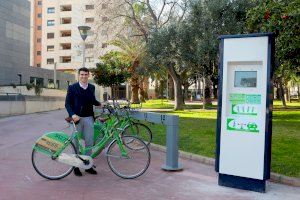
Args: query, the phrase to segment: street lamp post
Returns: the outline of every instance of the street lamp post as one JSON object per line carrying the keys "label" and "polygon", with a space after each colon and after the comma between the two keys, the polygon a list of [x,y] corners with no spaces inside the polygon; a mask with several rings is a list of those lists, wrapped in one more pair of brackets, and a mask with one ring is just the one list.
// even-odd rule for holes
{"label": "street lamp post", "polygon": [[85,41],[88,35],[88,31],[92,28],[88,26],[79,26],[78,29],[80,33],[80,35],[83,40],[83,60],[82,67],[85,67]]}
{"label": "street lamp post", "polygon": [[54,88],[57,89],[57,76],[56,65],[57,65],[55,61],[54,63],[54,79],[53,80],[54,84]]}

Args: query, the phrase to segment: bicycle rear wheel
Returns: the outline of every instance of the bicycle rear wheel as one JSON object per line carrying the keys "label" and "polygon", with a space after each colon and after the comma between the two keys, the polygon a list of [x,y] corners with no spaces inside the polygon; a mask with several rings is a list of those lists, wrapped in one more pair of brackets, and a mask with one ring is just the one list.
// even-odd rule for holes
{"label": "bicycle rear wheel", "polygon": [[[52,159],[52,157],[48,154],[44,153],[44,152],[33,149],[32,154],[32,163],[34,168],[38,174],[47,179],[54,180],[62,179],[70,174],[74,168],[74,167],[57,161],[56,159]],[[75,154],[77,153],[75,147],[73,143],[70,143],[63,151],[62,153],[71,154]]]}
{"label": "bicycle rear wheel", "polygon": [[122,136],[122,141],[131,141],[130,144],[124,144],[123,147],[127,153],[127,156],[122,156],[121,151],[117,143],[117,140],[114,140],[109,146],[107,152],[107,161],[110,168],[116,175],[122,178],[127,179],[133,179],[138,177],[145,173],[148,168],[150,164],[151,157],[149,149],[147,145],[140,139],[136,137],[132,136]]}
{"label": "bicycle rear wheel", "polygon": [[[152,142],[152,133],[149,127],[141,123],[135,123],[135,121],[132,125],[128,125],[124,130],[122,133],[122,135],[133,136],[135,136],[139,138],[144,141],[147,146]],[[131,141],[126,141],[129,142]]]}

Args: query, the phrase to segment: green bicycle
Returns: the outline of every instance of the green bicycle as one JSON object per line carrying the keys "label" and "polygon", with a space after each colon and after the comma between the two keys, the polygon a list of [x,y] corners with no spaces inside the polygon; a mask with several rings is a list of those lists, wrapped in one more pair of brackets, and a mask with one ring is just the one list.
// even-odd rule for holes
{"label": "green bicycle", "polygon": [[[106,152],[107,163],[114,174],[122,178],[127,179],[133,179],[138,177],[145,173],[150,164],[151,157],[149,149],[147,145],[142,140],[137,137],[131,136],[127,136],[121,132],[125,131],[119,127],[120,121],[116,118],[112,119],[103,124],[102,130],[104,134],[103,138],[91,147],[84,147],[80,141],[80,133],[76,130],[76,125],[71,118],[66,118],[67,122],[73,126],[74,135],[70,136],[63,132],[51,132],[45,134],[37,140],[33,147],[32,156],[32,164],[37,173],[46,179],[55,180],[61,179],[69,175],[75,167],[86,169],[93,167],[93,158],[97,157],[109,142]],[[77,139],[79,146],[79,154],[77,151],[72,141]],[[85,153],[90,150],[92,150],[92,156],[86,156]]]}
{"label": "green bicycle", "polygon": [[[122,134],[124,135],[131,136],[135,136],[143,140],[148,147],[152,141],[152,132],[149,127],[142,123],[138,122],[135,121],[130,115],[130,113],[131,109],[129,105],[122,107],[114,103],[114,107],[108,104],[106,104],[103,108],[102,115],[100,115],[95,118],[94,141],[97,141],[103,138],[103,134],[100,127],[102,123],[104,123],[109,119],[114,118],[112,117],[120,119],[120,127],[123,129]],[[99,116],[103,116],[103,112],[109,115],[105,118]],[[105,108],[106,112],[104,110]]]}

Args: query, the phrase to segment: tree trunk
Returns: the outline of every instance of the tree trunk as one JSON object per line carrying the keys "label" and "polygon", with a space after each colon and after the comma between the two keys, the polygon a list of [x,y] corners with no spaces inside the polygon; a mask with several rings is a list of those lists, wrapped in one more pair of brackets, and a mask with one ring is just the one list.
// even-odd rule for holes
{"label": "tree trunk", "polygon": [[206,76],[204,79],[204,89],[203,104],[203,109],[206,109],[207,106],[211,106],[212,105],[211,92],[211,85],[210,76]]}
{"label": "tree trunk", "polygon": [[286,103],[284,95],[284,87],[282,82],[282,78],[281,77],[279,85],[280,93],[279,91],[281,102],[282,100],[282,106],[285,107],[286,107]]}
{"label": "tree trunk", "polygon": [[[183,84],[184,88],[183,95],[184,93],[184,99],[186,99],[186,101],[189,97],[188,96],[188,89],[189,85],[188,82],[186,82]],[[192,93],[191,95],[193,95]]]}
{"label": "tree trunk", "polygon": [[135,74],[130,78],[131,92],[131,103],[139,103],[138,90],[139,92],[139,81],[138,81],[139,79],[137,75]]}
{"label": "tree trunk", "polygon": [[139,76],[136,74],[135,69],[138,67],[139,63],[138,61],[134,61],[131,68],[129,70],[130,73],[132,73],[132,75],[129,82],[130,82],[131,90],[132,91],[131,94],[131,103],[139,103],[139,98],[138,94],[139,90]]}
{"label": "tree trunk", "polygon": [[140,100],[141,102],[145,102],[146,99],[148,99],[148,77],[143,76],[141,80],[140,81],[139,88]]}
{"label": "tree trunk", "polygon": [[148,95],[149,85],[149,77],[145,77],[147,76],[143,77],[143,85],[142,85],[144,92],[144,99],[148,100],[149,99]]}
{"label": "tree trunk", "polygon": [[157,99],[159,96],[159,83],[157,79],[155,79],[155,90],[154,88],[155,95],[154,99]]}
{"label": "tree trunk", "polygon": [[163,99],[164,97],[164,91],[166,84],[165,80],[161,79],[159,83],[159,98]]}
{"label": "tree trunk", "polygon": [[285,87],[286,99],[287,102],[291,102],[290,93],[290,88],[291,87],[287,86]]}
{"label": "tree trunk", "polygon": [[169,95],[168,93],[169,100],[170,99],[174,100],[174,82],[172,77],[170,76],[168,76],[168,91]]}
{"label": "tree trunk", "polygon": [[141,81],[140,79],[139,88],[140,102],[145,102],[145,93],[143,85],[143,78]]}
{"label": "tree trunk", "polygon": [[168,70],[170,75],[172,78],[174,83],[174,87],[175,99],[174,110],[183,110],[183,98],[182,85],[180,77],[175,71],[176,70],[172,67],[174,66],[168,66]]}
{"label": "tree trunk", "polygon": [[276,99],[279,100],[280,98],[280,89],[278,85],[276,87]]}

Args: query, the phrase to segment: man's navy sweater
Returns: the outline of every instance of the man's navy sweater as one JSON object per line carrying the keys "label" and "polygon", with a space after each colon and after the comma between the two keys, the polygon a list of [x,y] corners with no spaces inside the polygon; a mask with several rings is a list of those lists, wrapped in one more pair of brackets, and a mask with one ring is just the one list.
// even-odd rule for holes
{"label": "man's navy sweater", "polygon": [[99,106],[100,102],[97,101],[95,97],[95,89],[94,85],[90,84],[89,83],[87,89],[85,89],[81,88],[78,82],[71,85],[69,86],[68,91],[66,98],[65,106],[68,112],[70,117],[75,114],[81,117],[87,117],[92,116],[94,115],[93,110],[93,105]]}

